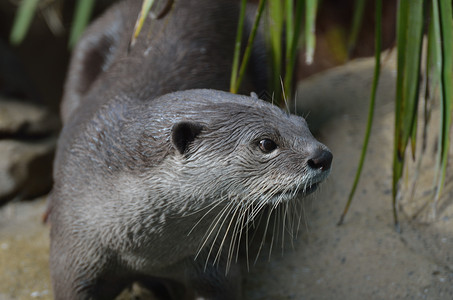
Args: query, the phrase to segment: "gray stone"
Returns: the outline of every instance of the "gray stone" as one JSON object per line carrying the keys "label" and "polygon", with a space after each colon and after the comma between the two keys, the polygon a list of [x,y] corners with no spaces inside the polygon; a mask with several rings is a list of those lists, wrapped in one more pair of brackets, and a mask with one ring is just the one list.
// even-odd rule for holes
{"label": "gray stone", "polygon": [[[374,71],[374,58],[365,58],[352,61],[344,65],[319,73],[300,82],[297,88],[295,110],[297,114],[305,116],[311,130],[316,132],[319,128],[323,126],[322,122],[326,120],[331,120],[340,116],[366,115],[370,100]],[[389,54],[383,51],[382,58],[382,65],[377,93],[376,102],[381,104],[393,102],[395,95],[396,69],[395,68],[395,53]]]}
{"label": "gray stone", "polygon": [[59,126],[58,118],[43,107],[37,105],[10,99],[0,98],[0,204],[4,203],[14,198],[26,199],[39,196],[49,191],[52,183],[51,177],[52,171],[52,163],[56,141],[55,134]]}
{"label": "gray stone", "polygon": [[3,203],[15,197],[24,199],[31,198],[44,194],[50,190],[52,182],[51,176],[52,172],[52,163],[56,140],[55,138],[48,138],[43,140],[33,141],[0,140],[0,203]]}
{"label": "gray stone", "polygon": [[0,138],[7,137],[17,136],[18,138],[39,136],[41,137],[56,131],[58,128],[58,119],[44,108],[37,105],[19,101],[15,101],[10,99],[0,98]]}

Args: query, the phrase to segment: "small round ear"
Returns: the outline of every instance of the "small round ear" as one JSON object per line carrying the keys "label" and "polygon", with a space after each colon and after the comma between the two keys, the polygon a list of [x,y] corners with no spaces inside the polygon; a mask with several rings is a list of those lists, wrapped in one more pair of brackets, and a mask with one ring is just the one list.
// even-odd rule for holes
{"label": "small round ear", "polygon": [[124,22],[118,7],[116,7],[95,21],[85,32],[76,46],[72,57],[64,92],[64,100],[62,104],[62,116],[64,124],[68,120],[70,115],[80,106],[83,98],[90,89],[92,85],[108,68],[119,54],[119,46],[121,39],[121,34],[124,29]]}
{"label": "small round ear", "polygon": [[173,126],[172,131],[171,137],[172,143],[177,150],[182,154],[187,153],[188,147],[195,139],[200,133],[204,127],[200,124],[186,121],[183,121],[178,123]]}

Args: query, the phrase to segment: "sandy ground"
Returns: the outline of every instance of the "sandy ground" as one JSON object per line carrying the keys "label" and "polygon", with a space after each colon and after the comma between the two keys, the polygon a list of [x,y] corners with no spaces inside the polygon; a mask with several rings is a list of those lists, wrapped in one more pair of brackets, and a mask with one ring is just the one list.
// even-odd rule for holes
{"label": "sandy ground", "polygon": [[30,202],[13,202],[4,207],[0,211],[0,300],[21,299],[51,299],[51,295],[50,276],[48,268],[49,236],[49,228],[41,223],[41,216],[45,208],[45,199],[41,198]]}
{"label": "sandy ground", "polygon": [[306,204],[308,228],[297,243],[296,250],[275,258],[269,263],[263,263],[253,269],[248,279],[247,299],[453,299],[453,217],[451,175],[448,179],[444,196],[438,204],[436,218],[429,217],[432,211],[430,204],[421,209],[432,189],[432,173],[434,157],[429,152],[422,166],[427,172],[417,182],[417,197],[411,201],[408,196],[411,186],[410,177],[403,186],[403,198],[400,204],[402,233],[397,233],[394,228],[391,207],[391,171],[394,115],[393,111],[394,79],[395,73],[390,60],[385,66],[378,96],[373,133],[361,181],[349,213],[343,226],[336,225],[349,193],[358,163],[367,115],[369,90],[373,65],[371,60],[360,60],[346,66],[332,70],[309,79],[300,85],[299,91],[301,110],[310,112],[308,120],[318,131],[320,140],[330,147],[335,156],[332,173],[320,192]]}
{"label": "sandy ground", "polygon": [[[449,175],[444,195],[436,205],[436,216],[434,217],[431,203],[425,201],[432,190],[432,172],[434,157],[429,152],[421,167],[429,172],[419,176],[414,200],[408,200],[412,183],[410,176],[403,185],[403,196],[400,202],[401,233],[395,232],[391,210],[391,172],[393,132],[393,119],[394,71],[391,61],[384,67],[372,139],[362,178],[352,206],[343,226],[336,225],[347,198],[358,161],[365,127],[372,70],[372,60],[360,60],[305,80],[299,87],[297,109],[305,115],[319,139],[330,147],[334,155],[333,169],[330,177],[317,193],[305,200],[305,219],[293,247],[287,247],[282,256],[280,249],[274,250],[269,261],[262,257],[245,276],[244,295],[248,300],[284,299],[453,299],[453,189]],[[45,198],[30,202],[14,202],[0,208],[0,299],[52,299],[48,266],[48,227],[39,222],[45,206]]]}

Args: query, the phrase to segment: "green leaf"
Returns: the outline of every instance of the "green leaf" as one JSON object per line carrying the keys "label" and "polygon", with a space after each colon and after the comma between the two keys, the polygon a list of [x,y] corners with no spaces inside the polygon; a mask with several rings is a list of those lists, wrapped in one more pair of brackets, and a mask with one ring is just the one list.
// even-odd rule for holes
{"label": "green leaf", "polygon": [[423,17],[423,0],[411,0],[409,6],[409,11],[408,24],[406,32],[407,36],[406,41],[405,59],[403,85],[403,104],[402,135],[402,140],[399,146],[400,155],[404,158],[404,152],[408,141],[416,127],[413,122],[416,122],[418,100],[419,98],[419,83],[421,58],[423,27],[424,18]]}
{"label": "green leaf", "polygon": [[376,0],[375,12],[376,16],[375,33],[375,64],[372,87],[369,106],[367,126],[366,127],[364,141],[358,167],[351,191],[350,191],[347,203],[337,225],[341,225],[348,211],[356,190],[361,174],[366,155],[370,137],[373,121],[375,102],[379,80],[380,74],[380,60],[382,44],[382,36],[381,32],[382,22],[382,0]]}
{"label": "green leaf", "polygon": [[245,16],[246,8],[246,0],[242,0],[241,3],[241,7],[240,11],[239,22],[237,31],[234,51],[233,66],[231,77],[230,86],[230,92],[233,93],[237,93],[238,87],[237,81],[238,79],[239,62],[241,51],[241,46],[242,36],[244,25]]}
{"label": "green leaf", "polygon": [[15,45],[17,45],[21,43],[25,37],[26,33],[27,33],[32,20],[35,14],[39,0],[22,0],[20,4],[18,11],[16,14],[12,29],[10,36],[10,42]]}
{"label": "green leaf", "polygon": [[444,184],[446,173],[450,140],[449,139],[453,110],[452,97],[452,75],[453,61],[452,57],[453,53],[452,6],[451,1],[433,0],[433,22],[437,23],[439,26],[434,25],[436,31],[437,43],[439,59],[440,74],[441,116],[441,140],[440,144],[441,166],[441,173],[436,196],[436,201],[440,197]]}
{"label": "green leaf", "polygon": [[[260,0],[259,4],[252,29],[251,33],[250,33],[247,44],[241,64],[239,71],[239,75],[237,80],[233,80],[234,72],[238,73],[237,72],[237,65],[236,69],[233,67],[231,83],[230,91],[236,94],[239,89],[246,72],[246,68],[252,52],[253,48],[253,44],[259,24],[266,0]],[[239,54],[235,54],[240,52],[240,44],[238,49],[235,49],[235,53],[233,66],[238,63]]]}
{"label": "green leaf", "polygon": [[392,191],[393,201],[392,200],[395,226],[399,228],[396,202],[397,198],[399,182],[402,176],[406,149],[410,136],[415,137],[417,109],[418,104],[419,82],[423,27],[423,0],[412,0],[410,1],[400,1],[399,5],[397,21],[397,44],[398,48],[397,59],[397,86],[395,106],[395,130]]}
{"label": "green leaf", "polygon": [[284,82],[284,93],[288,99],[292,99],[292,88],[293,84],[294,70],[296,64],[296,60],[298,53],[297,49],[298,51],[300,33],[300,29],[302,24],[303,8],[303,1],[296,1],[296,14],[293,20],[293,6],[286,10],[287,18],[291,18],[291,28],[288,28],[288,21],[287,26],[287,40],[285,73]]}
{"label": "green leaf", "polygon": [[95,2],[96,1],[90,0],[78,0],[71,29],[69,41],[69,47],[72,48],[76,43],[79,39],[86,27],[91,17]]}
{"label": "green leaf", "polygon": [[130,46],[134,45],[139,34],[144,24],[144,22],[149,13],[150,10],[154,3],[154,0],[143,0],[142,5],[142,7],[140,11],[139,16],[136,22],[134,29],[133,35],[130,42]]}
{"label": "green leaf", "polygon": [[275,97],[275,102],[280,104],[281,94],[281,80],[283,63],[282,48],[282,38],[284,18],[284,1],[277,0],[273,0],[268,2],[268,12],[269,16],[267,25],[269,38],[268,39],[270,48],[271,58],[271,90],[273,90]]}
{"label": "green leaf", "polygon": [[[293,40],[295,38],[294,33],[295,30],[294,25],[294,4],[293,0],[286,0],[285,3],[285,8],[286,30],[286,54],[285,54],[287,58],[290,57]],[[299,1],[299,5],[300,3],[302,1]]]}
{"label": "green leaf", "polygon": [[318,0],[306,0],[306,13],[305,34],[306,56],[306,63],[310,65],[312,63],[313,59],[316,40],[315,31],[315,25]]}
{"label": "green leaf", "polygon": [[353,19],[352,23],[351,30],[348,42],[348,56],[350,56],[356,45],[357,41],[358,35],[362,26],[363,17],[365,8],[367,1],[365,0],[356,0],[354,5],[355,9],[354,10]]}

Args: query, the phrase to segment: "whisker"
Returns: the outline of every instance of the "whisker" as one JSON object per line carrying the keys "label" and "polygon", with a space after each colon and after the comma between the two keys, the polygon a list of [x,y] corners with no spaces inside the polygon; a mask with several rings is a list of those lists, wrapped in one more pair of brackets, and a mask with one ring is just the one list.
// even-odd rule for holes
{"label": "whisker", "polygon": [[230,266],[234,256],[235,249],[237,249],[236,256],[236,263],[238,259],[238,254],[240,245],[240,241],[242,234],[242,230],[244,218],[245,215],[247,210],[247,206],[243,205],[241,205],[241,209],[240,210],[233,229],[232,235],[228,252],[227,263],[227,268],[228,270]]}
{"label": "whisker", "polygon": [[[255,229],[259,228],[259,224],[260,225],[264,215],[264,213],[262,213],[257,215],[258,219],[257,220],[253,219],[255,218],[251,219],[253,226]],[[257,234],[257,230],[254,230],[252,237],[250,241],[251,244],[255,238],[256,234]]]}
{"label": "whisker", "polygon": [[291,249],[295,250],[294,241],[296,237],[295,225],[297,218],[297,202],[299,201],[291,201],[291,203],[288,203],[288,206],[290,206],[289,211],[288,218],[288,225],[290,232],[289,230],[290,235]]}
{"label": "whisker", "polygon": [[283,214],[282,227],[282,244],[281,242],[282,253],[283,255],[284,248],[285,232],[287,227],[286,226],[286,219],[288,211],[288,201],[284,203],[284,208],[283,208],[282,206],[282,210],[285,209],[284,210]]}
{"label": "whisker", "polygon": [[[279,218],[278,209],[275,215],[275,218],[273,220],[273,226],[272,235],[270,243],[269,253],[268,257],[268,261],[270,261],[271,257],[271,255],[273,248],[275,237],[276,227],[277,221]],[[278,229],[277,231],[277,238],[278,236]],[[275,207],[274,210],[276,210]],[[271,212],[272,214],[272,211]]]}
{"label": "whisker", "polygon": [[246,225],[246,239],[245,243],[246,251],[246,261],[247,271],[251,270],[250,269],[249,264],[249,247],[248,232],[249,234],[248,222]]}
{"label": "whisker", "polygon": [[254,263],[255,265],[257,261],[260,253],[264,244],[264,242],[267,232],[270,219],[272,212],[273,209],[270,206],[270,211],[268,212],[268,216],[267,218],[265,227],[262,240],[259,247]]}
{"label": "whisker", "polygon": [[[187,235],[188,236],[192,233],[195,228],[207,215],[219,205],[224,202],[222,198],[218,201],[215,201],[212,203],[216,205],[214,205],[198,220],[192,228]],[[185,215],[187,216],[195,214],[194,212],[193,214]],[[205,208],[198,210],[201,211]],[[206,207],[208,207],[213,204],[211,204]]]}
{"label": "whisker", "polygon": [[[214,230],[225,215],[225,212],[229,210],[232,205],[231,201],[224,207],[222,209],[218,214],[218,218],[214,218],[214,220],[210,225],[206,233],[202,239],[202,243],[199,248],[195,256],[195,260],[197,258],[209,240],[209,238],[214,231]],[[208,254],[207,260],[209,259],[209,255]]]}
{"label": "whisker", "polygon": [[[219,225],[220,220],[223,220],[218,228],[217,232],[215,236],[212,240],[211,246],[209,247],[209,251],[206,258],[204,269],[206,270],[209,260],[209,259],[214,248],[218,237],[220,233],[227,218],[228,212],[226,215],[225,212],[227,211],[231,211],[233,206],[232,205],[228,205],[228,207],[229,209],[224,211],[222,215],[219,218],[217,223],[216,221],[216,225],[215,228],[217,228],[218,223]],[[215,259],[212,264],[213,265],[215,265],[215,261],[216,263]],[[213,233],[211,232],[209,236]]]}
{"label": "whisker", "polygon": [[[214,259],[214,264],[219,262],[221,251],[222,253],[223,246],[227,237],[228,233],[235,218],[237,212],[240,211],[241,207],[240,205],[236,205],[232,210],[233,214],[231,217],[225,232],[219,247],[215,258]],[[215,240],[217,240],[217,237],[220,232],[220,229],[218,233],[216,236]],[[223,228],[223,223],[222,226]]]}

